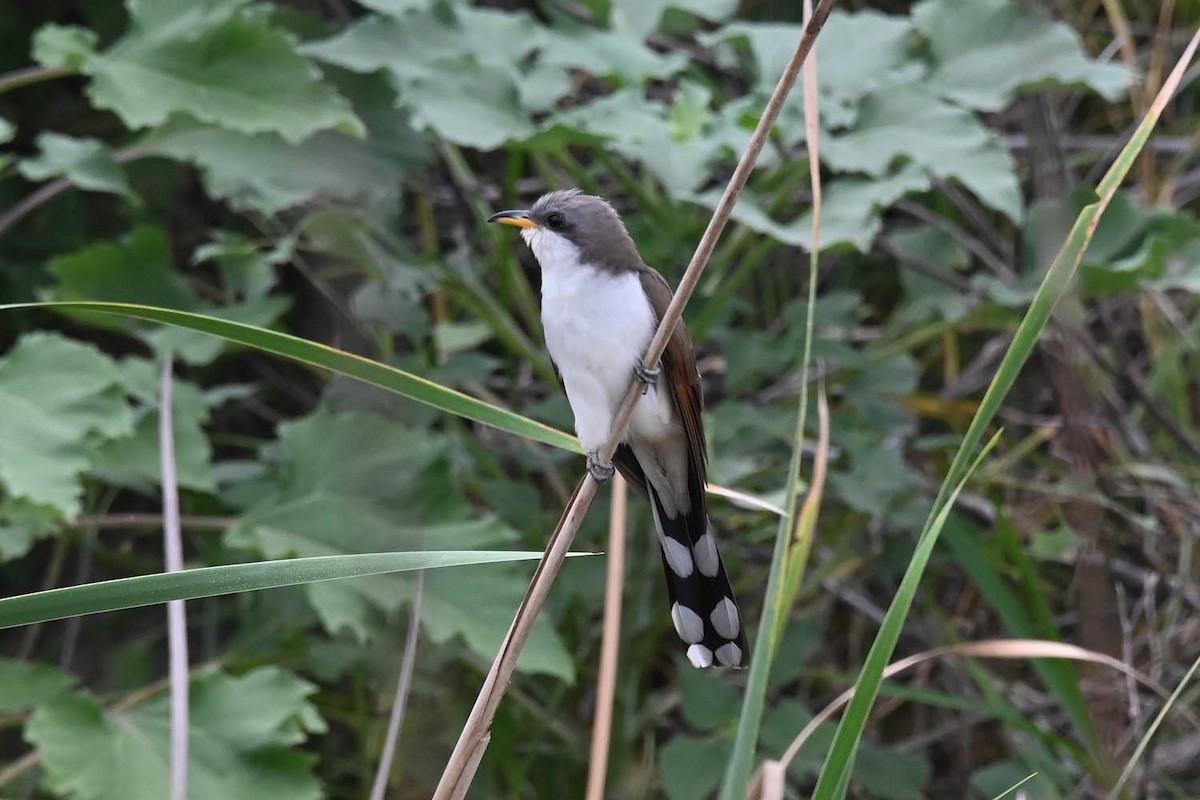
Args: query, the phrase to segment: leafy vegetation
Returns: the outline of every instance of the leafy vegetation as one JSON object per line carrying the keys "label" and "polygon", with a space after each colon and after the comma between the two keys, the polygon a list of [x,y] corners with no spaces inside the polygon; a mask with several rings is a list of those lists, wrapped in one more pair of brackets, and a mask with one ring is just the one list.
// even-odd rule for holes
{"label": "leafy vegetation", "polygon": [[[192,798],[365,796],[376,762],[415,592],[423,597],[416,671],[389,797],[428,797],[528,581],[529,566],[507,561],[542,547],[582,466],[539,333],[536,268],[513,239],[482,225],[488,213],[562,186],[580,186],[616,202],[647,261],[675,280],[801,31],[799,4],[688,0],[505,4],[442,0],[288,2],[129,0],[123,5],[50,0],[0,14],[0,289],[0,566],[10,623],[0,639],[0,795],[17,797],[156,798],[169,796],[165,614],[145,603],[190,596]],[[855,681],[894,595],[913,605],[895,646],[904,655],[963,640],[1014,637],[1068,641],[1121,659],[1172,690],[1195,657],[1198,417],[1195,370],[1200,259],[1194,68],[1089,241],[1075,282],[1049,264],[1200,20],[1188,4],[1031,5],[1010,0],[840,3],[816,44],[823,193],[813,355],[830,397],[832,451],[815,540],[771,668],[757,755],[777,758],[821,706]],[[1105,796],[1162,702],[1114,673],[1058,661],[992,664],[948,659],[882,686],[850,773],[820,777],[857,798],[996,797],[1019,782],[1030,797]],[[806,250],[814,239],[802,96],[794,93],[686,315],[702,355],[713,482],[785,506],[807,310]],[[691,671],[675,651],[646,510],[635,506],[609,782],[611,797],[703,798],[716,791],[731,753],[745,676]],[[521,671],[497,718],[473,797],[542,797],[579,793],[586,769],[604,575],[600,559],[572,559],[519,666]],[[161,576],[158,378],[168,353],[175,359],[173,432],[190,576]],[[760,606],[777,522],[770,514],[713,497],[714,516],[745,608]],[[1191,716],[1170,715],[1126,790],[1132,798],[1200,795]],[[999,409],[981,399],[1021,321],[1049,326]],[[825,722],[788,767],[793,793],[809,796],[836,735]],[[920,537],[929,511],[1001,425],[1004,430],[945,514],[940,545]],[[97,584],[54,615],[41,590],[123,577],[144,583]],[[602,514],[591,514],[578,546],[602,550]],[[429,572],[420,585],[398,570],[475,562]],[[1042,280],[1066,293],[1050,317]]]}

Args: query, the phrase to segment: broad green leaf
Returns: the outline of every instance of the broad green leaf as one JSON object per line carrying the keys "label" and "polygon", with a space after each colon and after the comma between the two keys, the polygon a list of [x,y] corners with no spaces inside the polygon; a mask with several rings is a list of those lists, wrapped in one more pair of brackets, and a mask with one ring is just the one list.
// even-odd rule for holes
{"label": "broad green leaf", "polygon": [[392,189],[401,174],[398,165],[371,152],[364,143],[337,132],[322,132],[295,144],[274,133],[248,134],[176,119],[149,138],[142,147],[146,152],[194,164],[201,172],[209,196],[226,201],[235,209],[271,214],[315,200],[371,200]]}
{"label": "broad green leaf", "polygon": [[0,659],[0,713],[8,714],[37,706],[70,690],[78,680],[75,676],[49,665],[26,661]]}
{"label": "broad green leaf", "polygon": [[735,12],[738,5],[737,0],[613,0],[610,7],[610,25],[615,33],[631,40],[641,41],[658,29],[665,11],[669,8],[673,8],[685,11],[713,22],[723,21]]}
{"label": "broad green leaf", "polygon": [[[216,307],[198,297],[174,265],[169,243],[162,229],[141,225],[117,242],[97,244],[50,262],[49,270],[59,280],[53,295],[64,300],[107,300],[158,305],[208,314],[248,324],[265,325],[273,323],[287,308],[289,300],[283,297],[264,297],[247,303]],[[226,345],[222,340],[188,331],[134,324],[135,332],[157,349],[170,349],[182,360],[195,365],[208,364],[218,357]],[[62,307],[67,314],[113,330],[128,331],[131,326],[127,320],[91,313],[81,314],[67,307]]]}
{"label": "broad green leaf", "polygon": [[[317,687],[276,667],[265,667],[237,677],[213,672],[193,680],[190,693],[188,797],[201,798],[307,800],[323,796],[318,782],[312,773],[315,757],[290,748],[327,728],[309,699]],[[170,795],[170,698],[164,694],[126,710],[105,709],[87,694],[77,693],[52,700],[37,711],[26,726],[26,738],[40,749],[49,787],[79,800],[159,800]]]}
{"label": "broad green leaf", "polygon": [[[103,242],[52,260],[47,268],[56,280],[55,297],[64,300],[107,300],[158,305],[190,310],[198,309],[200,302],[188,283],[174,265],[169,241],[161,227],[139,226],[115,242]],[[105,318],[116,330],[127,329],[120,320]]]}
{"label": "broad green leaf", "polygon": [[581,452],[576,438],[561,431],[431,382],[416,375],[329,347],[259,327],[215,317],[157,307],[118,303],[84,302],[47,302],[0,305],[0,311],[27,308],[42,308],[63,311],[92,311],[163,323],[220,337],[227,341],[256,348],[370,383],[442,411],[489,425],[521,437],[577,453]]}
{"label": "broad green leaf", "polygon": [[[486,660],[494,659],[530,582],[524,572],[510,567],[495,566],[486,568],[430,573],[426,578],[421,630],[436,641],[444,641],[452,636],[460,636],[470,649]],[[550,675],[567,682],[575,680],[573,662],[563,642],[554,629],[549,615],[543,614],[536,623],[517,663],[517,668],[526,672]]]}
{"label": "broad green leaf", "polygon": [[[836,8],[830,15],[816,43],[819,88],[822,96],[838,106],[846,107],[863,96],[891,85],[917,80],[925,68],[911,57],[915,34],[908,18],[867,11],[849,14]],[[743,38],[749,43],[759,84],[766,89],[773,87],[795,50],[803,31],[802,25],[737,21],[698,38],[706,44]],[[825,126],[837,120],[824,119]]]}
{"label": "broad green leaf", "polygon": [[50,505],[40,505],[22,497],[6,497],[0,504],[0,562],[15,559],[25,555],[37,539],[48,537],[60,532],[62,520],[61,512]]}
{"label": "broad green leaf", "polygon": [[[888,175],[872,178],[845,176],[831,183],[826,193],[821,213],[821,242],[823,249],[846,243],[861,252],[868,252],[882,226],[881,214],[907,195],[929,190],[932,184],[926,171],[913,164],[904,164]],[[747,190],[734,208],[733,219],[751,229],[769,236],[784,244],[810,248],[812,239],[812,212],[808,209],[791,221],[780,222],[769,216],[755,196]],[[715,208],[719,199],[719,193],[707,192],[687,198],[708,208]]]}
{"label": "broad green leaf", "polygon": [[1012,157],[996,137],[970,111],[948,104],[920,85],[906,85],[891,88],[864,99],[857,122],[849,132],[826,138],[821,145],[829,166],[843,170],[864,172],[872,176],[884,176],[897,158],[910,159],[935,176],[959,181],[983,202],[1014,220],[1021,219],[1022,199]]}
{"label": "broad green leaf", "polygon": [[11,141],[15,133],[15,129],[9,121],[1,117],[0,118],[0,144],[5,144]]}
{"label": "broad green leaf", "polygon": [[484,8],[442,6],[391,17],[368,16],[328,39],[304,45],[301,51],[315,58],[359,72],[372,72],[386,68],[402,89],[411,79],[432,77],[442,72],[445,62],[460,62],[466,56],[513,79],[522,74],[519,64],[543,43],[544,30],[525,12],[514,13]]}
{"label": "broad green leaf", "polygon": [[[235,547],[253,547],[268,557],[324,555],[399,547],[407,549],[499,547],[514,541],[517,535],[497,520],[463,518],[471,509],[452,487],[444,439],[380,416],[358,413],[332,414],[323,410],[280,427],[278,440],[265,455],[277,462],[266,478],[226,494],[234,503],[247,496],[254,500],[229,533],[228,543]],[[437,641],[459,634],[483,658],[492,658],[529,582],[524,571],[497,566],[462,577],[428,576],[423,627]],[[372,637],[371,621],[394,610],[407,596],[405,583],[383,577],[373,579],[308,586],[306,596],[329,632],[347,628],[363,641]],[[550,626],[540,626],[522,656],[521,668],[571,679],[571,661]]]}
{"label": "broad green leaf", "polygon": [[611,149],[632,160],[639,162],[657,178],[674,196],[686,196],[706,180],[712,163],[719,154],[719,143],[706,138],[695,138],[681,142],[675,138],[666,107],[656,102],[643,99],[641,90],[625,89],[589,104],[577,107],[553,118],[552,124],[567,127],[605,137]]}
{"label": "broad green leaf", "polygon": [[651,79],[666,79],[684,70],[689,62],[679,53],[657,53],[632,36],[589,28],[572,29],[568,28],[545,38],[539,49],[540,63],[560,69],[579,69],[595,76],[616,78],[634,86],[641,86]]}
{"label": "broad green leaf", "polygon": [[53,507],[69,519],[80,513],[82,490],[78,475],[89,467],[97,438],[127,435],[132,432],[132,417],[117,385],[120,377],[112,361],[93,347],[65,339],[57,334],[37,332],[24,335],[0,362],[0,482],[9,495]]}
{"label": "broad green leaf", "polygon": [[663,790],[668,800],[702,800],[711,796],[713,790],[720,781],[724,765],[728,760],[731,743],[728,737],[701,739],[681,734],[672,737],[659,751],[658,760]]}
{"label": "broad green leaf", "polygon": [[47,24],[38,30],[32,39],[32,58],[44,67],[80,70],[92,52],[99,38],[94,31],[74,26],[65,26],[54,24]]}
{"label": "broad green leaf", "polygon": [[1052,21],[1043,9],[1026,6],[1012,0],[975,0],[967,4],[956,0],[926,0],[913,7],[912,22],[926,38],[935,64],[928,85],[934,92],[967,106],[985,111],[999,111],[1011,102],[1020,89],[1045,85],[1088,86],[1110,101],[1118,99],[1130,85],[1130,74],[1121,64],[1096,62],[1087,56],[1077,33],[1063,23]]}
{"label": "broad green leaf", "polygon": [[318,131],[334,128],[361,137],[365,130],[345,99],[324,83],[318,70],[297,52],[291,38],[268,24],[268,17],[226,3],[197,6],[181,15],[164,14],[155,3],[136,3],[131,31],[108,50],[86,59],[82,69],[94,79],[88,92],[95,106],[115,112],[132,129],[161,125],[177,113],[247,134],[270,132],[297,144]]}
{"label": "broad green leaf", "polygon": [[522,108],[517,84],[511,77],[477,62],[473,56],[463,56],[454,60],[441,59],[437,72],[408,78],[400,87],[400,100],[411,111],[414,124],[432,131],[449,142],[484,150],[492,150],[509,141],[524,139],[532,135],[536,130],[528,115]]}
{"label": "broad green leaf", "polygon": [[51,132],[39,134],[37,141],[40,151],[39,156],[22,160],[18,168],[22,175],[32,181],[42,181],[52,177],[62,176],[81,189],[100,192],[109,192],[131,198],[135,197],[129,185],[123,169],[115,160],[110,150],[99,141],[92,139],[78,139]]}
{"label": "broad green leaf", "polygon": [[[161,479],[159,424],[159,388],[161,365],[147,359],[128,357],[119,364],[121,387],[138,402],[133,411],[135,419],[133,436],[108,440],[96,450],[90,472],[110,483],[129,487],[156,497]],[[172,415],[177,483],[181,488],[213,492],[217,487],[211,468],[211,448],[203,427],[208,420],[208,408],[198,386],[175,376],[173,380],[173,411]]]}
{"label": "broad green leaf", "polygon": [[333,580],[443,567],[537,559],[541,554],[536,552],[458,550],[454,551],[388,552],[292,559],[200,568],[98,582],[38,592],[0,599],[0,628],[8,628],[77,616],[158,604],[173,600],[185,600]]}

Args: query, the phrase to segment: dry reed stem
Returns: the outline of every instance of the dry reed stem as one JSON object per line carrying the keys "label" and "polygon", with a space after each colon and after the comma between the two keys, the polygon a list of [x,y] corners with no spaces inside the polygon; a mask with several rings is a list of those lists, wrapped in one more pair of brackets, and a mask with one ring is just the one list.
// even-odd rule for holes
{"label": "dry reed stem", "polygon": [[[187,626],[184,600],[175,600],[167,602],[170,694],[170,800],[186,800],[188,783],[189,741],[190,724]],[[165,566],[167,572],[180,572],[183,568],[183,554],[173,422],[173,356],[168,350],[164,356],[160,387],[159,418],[159,435]]]}
{"label": "dry reed stem", "polygon": [[626,535],[627,483],[618,474],[614,479],[610,503],[609,541],[602,637],[595,710],[585,800],[602,800],[606,779],[618,664],[621,624]]}
{"label": "dry reed stem", "polygon": [[[533,624],[565,559],[578,528],[598,490],[598,483],[587,473],[580,483],[552,536],[525,597],[491,667],[434,794],[434,800],[449,800],[465,794],[481,757],[485,737]],[[796,49],[778,82],[759,122],[738,163],[650,344],[642,364],[647,370],[656,367],[668,340],[672,334],[729,219],[734,205],[751,172],[801,68],[836,0],[822,0],[805,29]],[[597,455],[600,461],[609,463],[624,434],[641,391],[641,385],[631,377],[631,385],[613,423],[609,439]]]}
{"label": "dry reed stem", "polygon": [[[1146,675],[1111,656],[1066,643],[1038,640],[1013,639],[1009,640],[989,640],[956,644],[933,649],[907,657],[888,666],[882,676],[887,679],[920,664],[948,656],[1001,659],[1055,658],[1099,664],[1128,675],[1163,698],[1170,696],[1165,689]],[[853,698],[855,691],[853,687],[844,692],[815,716],[799,733],[779,760],[785,769],[818,727],[840,710]],[[1200,719],[1184,709],[1185,716],[1200,730]]]}
{"label": "dry reed stem", "polygon": [[410,618],[402,661],[386,733],[370,795],[370,800],[384,800],[406,710],[414,670],[423,606],[425,570],[417,572],[417,579],[411,606]]}

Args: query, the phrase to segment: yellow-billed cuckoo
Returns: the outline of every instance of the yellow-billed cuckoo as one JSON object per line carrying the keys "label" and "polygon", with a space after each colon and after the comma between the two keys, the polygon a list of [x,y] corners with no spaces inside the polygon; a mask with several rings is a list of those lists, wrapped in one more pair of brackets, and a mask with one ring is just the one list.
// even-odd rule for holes
{"label": "yellow-billed cuckoo", "polygon": [[676,328],[655,371],[642,368],[644,353],[673,294],[662,276],[644,263],[616,211],[605,200],[570,189],[543,195],[530,209],[499,212],[488,220],[518,227],[542,269],[542,319],[547,347],[563,382],[591,475],[601,481],[612,476],[614,465],[599,463],[597,453],[608,438],[614,417],[634,376],[646,384],[625,435],[612,460],[625,478],[650,499],[664,564],[675,630],[686,645],[687,658],[696,667],[746,665],[749,655],[740,614],[708,521],[705,496],[706,454],[701,389],[691,340],[682,322]]}

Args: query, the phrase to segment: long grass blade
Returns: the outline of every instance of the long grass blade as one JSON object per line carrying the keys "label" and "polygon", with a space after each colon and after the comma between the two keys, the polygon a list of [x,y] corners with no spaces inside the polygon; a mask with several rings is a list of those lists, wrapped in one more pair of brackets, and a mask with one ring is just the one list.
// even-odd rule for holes
{"label": "long grass blade", "polygon": [[0,629],[88,614],[146,606],[176,600],[184,600],[303,584],[320,581],[434,568],[537,559],[541,553],[524,551],[421,551],[359,554],[301,558],[209,567],[119,579],[31,593],[0,600]]}
{"label": "long grass blade", "polygon": [[884,669],[893,652],[914,593],[928,557],[958,489],[975,460],[973,454],[1041,334],[1056,303],[1066,289],[1091,240],[1099,220],[1140,153],[1194,55],[1200,35],[1198,30],[1139,125],[1097,188],[1097,200],[1081,210],[1063,248],[1058,252],[1034,297],[958,449],[931,510],[907,573],[870,651],[856,686],[856,693],[838,727],[812,800],[841,800],[847,792],[855,754],[869,712],[877,696]]}
{"label": "long grass blade", "polygon": [[161,323],[217,336],[226,340],[360,380],[453,415],[485,424],[521,437],[573,452],[581,452],[576,439],[569,434],[412,374],[363,357],[277,331],[207,315],[151,306],[109,302],[79,301],[56,301],[0,305],[0,311],[37,308],[52,310],[92,311]]}

